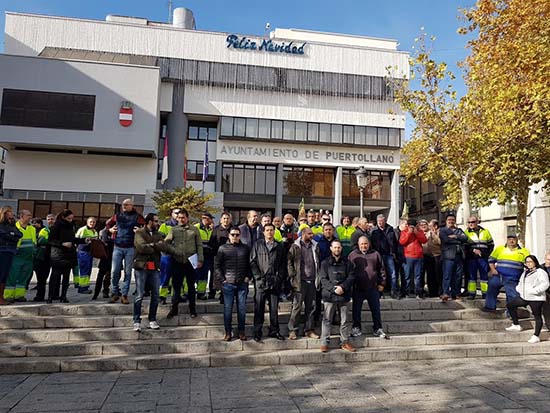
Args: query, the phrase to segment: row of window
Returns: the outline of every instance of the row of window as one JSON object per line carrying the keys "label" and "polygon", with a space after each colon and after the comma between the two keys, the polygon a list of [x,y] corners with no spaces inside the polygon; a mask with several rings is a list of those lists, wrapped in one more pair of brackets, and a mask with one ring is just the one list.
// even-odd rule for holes
{"label": "row of window", "polygon": [[228,137],[251,138],[305,142],[315,142],[371,146],[400,147],[403,130],[396,128],[372,127],[335,124],[262,119],[229,117],[221,117],[221,131],[220,136]]}
{"label": "row of window", "polygon": [[0,124],[4,125],[75,130],[93,130],[95,110],[95,96],[89,95],[10,89],[3,89],[2,104],[0,112]]}
{"label": "row of window", "polygon": [[161,77],[165,79],[182,80],[194,84],[217,86],[228,88],[236,88],[305,93],[330,96],[358,98],[380,100],[393,100],[393,91],[384,78],[379,76],[370,76],[341,73],[334,73],[272,67],[233,64],[191,60],[178,60],[167,58],[160,58],[158,63],[161,70]]}
{"label": "row of window", "polygon": [[[222,191],[226,193],[239,193],[265,195],[276,195],[276,166],[268,165],[254,165],[231,163],[223,163]],[[289,196],[304,197],[334,197],[335,168],[319,168],[292,166],[284,166],[283,171],[283,194]],[[364,190],[365,199],[387,200],[391,198],[390,172],[369,171],[368,182]],[[342,194],[344,198],[359,198],[359,191],[353,170],[344,170],[342,181]]]}
{"label": "row of window", "polygon": [[188,140],[212,141],[213,142],[217,140],[217,123],[190,122],[188,130]]}

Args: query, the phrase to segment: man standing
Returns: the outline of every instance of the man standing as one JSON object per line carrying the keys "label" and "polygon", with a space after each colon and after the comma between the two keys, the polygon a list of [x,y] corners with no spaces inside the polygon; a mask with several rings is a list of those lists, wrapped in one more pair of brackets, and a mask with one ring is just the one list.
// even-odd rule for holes
{"label": "man standing", "polygon": [[337,307],[340,312],[340,345],[342,349],[351,352],[357,351],[349,342],[350,328],[351,323],[349,319],[351,307],[351,294],[355,279],[355,269],[353,264],[342,255],[342,248],[341,243],[337,240],[333,240],[330,247],[332,255],[321,263],[319,272],[324,309],[320,350],[325,353],[328,351],[328,347],[332,322]]}
{"label": "man standing", "polygon": [[416,298],[420,299],[424,299],[424,283],[423,260],[423,253],[422,244],[428,242],[424,233],[418,226],[416,220],[409,220],[406,225],[401,228],[399,243],[404,247],[405,266],[404,264],[405,280],[404,285],[402,285],[401,297],[405,298],[411,290],[414,278],[415,291]]}
{"label": "man standing", "polygon": [[[81,294],[93,294],[89,287],[90,285],[90,280],[93,264],[93,258],[90,252],[91,246],[90,242],[86,242],[78,245],[77,253],[79,270],[79,285],[78,292]],[[79,228],[76,234],[77,238],[85,239],[87,241],[91,239],[98,239],[98,233],[95,228],[97,221],[95,217],[88,217],[85,226]]]}
{"label": "man standing", "polygon": [[273,224],[265,224],[263,227],[263,238],[257,241],[251,251],[250,258],[250,265],[255,287],[254,306],[254,340],[258,342],[261,341],[263,324],[264,324],[266,299],[269,303],[269,314],[270,318],[269,337],[285,340],[280,333],[278,318],[278,312],[279,294],[283,280],[284,248],[282,244],[274,240],[274,234],[275,228]]}
{"label": "man standing", "polygon": [[290,214],[285,214],[283,218],[283,224],[280,228],[281,233],[284,243],[286,251],[290,250],[290,246],[298,239],[298,227],[295,222],[294,217]]}
{"label": "man standing", "polygon": [[250,250],[258,238],[258,214],[255,210],[250,210],[247,215],[247,222],[239,226],[241,242],[249,247]]}
{"label": "man standing", "polygon": [[391,283],[391,297],[397,299],[399,294],[398,291],[398,274],[396,270],[396,259],[399,241],[396,236],[394,228],[386,222],[386,217],[382,214],[377,215],[377,225],[371,234],[372,248],[380,253],[383,260],[386,271]]}
{"label": "man standing", "polygon": [[171,309],[167,316],[169,319],[178,314],[178,307],[181,300],[181,294],[184,278],[188,284],[189,311],[192,318],[196,317],[195,269],[189,259],[194,256],[197,262],[197,270],[202,267],[204,260],[202,241],[198,230],[195,226],[189,225],[189,216],[186,208],[181,208],[177,216],[178,225],[170,228],[169,233],[165,239],[168,244],[167,251],[171,256],[172,298]]}
{"label": "man standing", "polygon": [[149,325],[149,329],[158,330],[160,327],[156,320],[158,304],[160,279],[160,252],[166,250],[166,245],[164,241],[164,235],[158,231],[159,225],[159,219],[157,215],[150,213],[145,218],[145,227],[138,229],[135,234],[135,238],[134,242],[135,252],[133,267],[135,271],[136,287],[136,292],[133,309],[133,330],[137,332],[141,331],[141,318],[142,302],[146,285],[151,285],[151,296],[148,315]]}
{"label": "man standing", "polygon": [[490,233],[488,230],[480,226],[477,217],[471,216],[468,220],[468,227],[465,232],[468,238],[468,243],[466,244],[467,254],[466,258],[469,275],[469,279],[467,288],[470,300],[474,300],[477,292],[477,275],[479,271],[480,285],[483,299],[485,299],[488,288],[488,259],[494,248],[494,242]]}
{"label": "man standing", "polygon": [[463,274],[463,262],[464,246],[469,239],[462,230],[456,226],[456,216],[450,213],[446,218],[446,226],[440,229],[439,234],[441,242],[441,249],[443,276],[443,293],[440,299],[444,302],[448,301],[449,295],[454,300],[459,298],[461,282]]}
{"label": "man standing", "polygon": [[240,229],[237,227],[231,227],[229,233],[230,241],[220,247],[215,258],[215,276],[219,284],[222,285],[222,291],[224,295],[224,326],[225,330],[224,341],[231,341],[232,337],[232,316],[233,306],[236,296],[237,304],[238,330],[240,341],[247,341],[245,333],[246,303],[249,281],[251,276],[250,263],[250,250],[247,245],[240,242]]}
{"label": "man standing", "polygon": [[203,246],[204,262],[201,268],[196,271],[197,277],[197,299],[202,300],[207,300],[206,291],[208,280],[209,272],[213,271],[213,264],[214,256],[212,252],[212,248],[210,247],[209,243],[213,230],[212,226],[213,224],[213,216],[208,212],[202,214],[200,223],[195,224],[195,226],[199,231]]}
{"label": "man standing", "polygon": [[313,233],[313,235],[317,235],[322,233],[322,227],[316,220],[316,213],[311,209],[307,212],[306,219],[306,223],[301,224],[299,227],[299,231],[300,235],[304,228],[308,227],[312,229]]}
{"label": "man standing", "polygon": [[496,247],[489,257],[488,261],[490,269],[489,274],[488,288],[485,305],[482,311],[493,312],[496,310],[496,303],[498,294],[504,285],[506,296],[506,302],[509,303],[518,295],[516,287],[523,272],[525,259],[531,253],[525,248],[521,248],[518,244],[518,240],[516,235],[508,235],[506,245]]}
{"label": "man standing", "polygon": [[[233,226],[231,214],[227,212],[221,214],[219,225],[215,226],[212,233],[208,244],[214,257],[217,255],[219,247],[225,244],[229,239],[229,229]],[[209,290],[208,299],[215,299],[216,291],[222,287],[221,286],[217,286],[216,277],[211,274],[209,282]],[[223,293],[220,293],[220,304],[223,304]]]}
{"label": "man standing", "polygon": [[352,251],[357,248],[358,248],[358,240],[361,236],[365,236],[369,238],[370,240],[369,228],[369,224],[367,219],[365,218],[360,218],[358,221],[357,226],[351,237],[351,241],[350,242]]}
{"label": "man standing", "polygon": [[34,266],[37,278],[37,293],[33,300],[36,302],[41,302],[45,300],[46,286],[47,281],[50,271],[50,262],[48,242],[50,230],[55,222],[56,215],[52,214],[48,214],[46,218],[47,222],[47,226],[41,229],[38,234],[36,254],[34,260]]}
{"label": "man standing", "polygon": [[37,237],[35,228],[30,222],[32,218],[31,212],[27,210],[21,210],[19,214],[19,219],[15,224],[17,229],[21,232],[22,236],[19,240],[17,246],[17,251],[13,259],[8,279],[5,288],[4,297],[7,301],[26,302],[26,288],[28,279],[32,277],[33,271],[33,259],[37,241]]}
{"label": "man standing", "polygon": [[[142,215],[137,212],[131,199],[125,199],[122,204],[122,211],[115,215],[107,222],[106,226],[113,235],[114,241],[114,246],[112,263],[111,290],[112,292],[111,303],[115,303],[120,299],[122,304],[129,304],[128,295],[130,287],[134,254],[134,241],[135,231],[146,224]],[[119,284],[120,280],[123,262],[124,262],[124,276],[122,290],[122,298]]]}
{"label": "man standing", "polygon": [[[160,284],[159,299],[161,304],[165,305],[167,299],[171,284],[171,258],[169,254],[163,253],[161,254],[160,269]],[[175,208],[171,210],[171,218],[160,226],[159,231],[161,233],[166,237],[170,230],[170,228],[175,226],[178,224],[177,220],[177,216],[180,211],[180,208]]]}
{"label": "man standing", "polygon": [[296,241],[291,247],[288,254],[287,264],[289,280],[294,294],[292,309],[288,325],[289,335],[289,340],[296,340],[298,327],[296,325],[296,320],[301,311],[303,303],[305,307],[305,337],[317,339],[320,337],[314,331],[314,316],[316,305],[316,297],[318,282],[319,256],[319,250],[317,244],[313,239],[313,233],[311,228],[305,227],[302,231],[301,238]]}
{"label": "man standing", "polygon": [[[314,236],[314,239],[317,243],[319,250],[319,263],[330,257],[331,253],[330,247],[331,243],[334,239],[337,239],[334,234],[334,228],[333,224],[329,222],[325,222],[323,225],[323,233]],[[316,299],[316,306],[314,316],[314,320],[316,324],[320,321],[321,317],[322,303],[321,291],[318,288]]]}
{"label": "man standing", "polygon": [[355,232],[355,228],[351,224],[351,217],[346,215],[341,220],[341,224],[336,229],[337,238],[339,239],[343,247],[343,255],[347,257],[352,250],[351,245],[351,235]]}
{"label": "man standing", "polygon": [[353,251],[348,258],[351,263],[355,266],[355,282],[353,294],[353,326],[351,336],[356,337],[361,335],[361,311],[364,300],[367,300],[372,315],[373,323],[373,333],[375,337],[380,337],[385,338],[386,336],[382,328],[380,305],[380,292],[383,291],[386,284],[386,274],[383,259],[380,253],[371,248],[367,237],[361,237],[359,240],[359,249]]}

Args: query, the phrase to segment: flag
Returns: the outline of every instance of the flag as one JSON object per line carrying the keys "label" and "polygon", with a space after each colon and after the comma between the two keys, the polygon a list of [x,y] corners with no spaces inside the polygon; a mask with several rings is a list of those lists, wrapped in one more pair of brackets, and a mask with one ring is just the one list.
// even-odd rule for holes
{"label": "flag", "polygon": [[162,168],[161,183],[164,184],[168,178],[168,138],[166,135],[165,139],[164,144],[163,163]]}
{"label": "flag", "polygon": [[203,170],[202,181],[203,183],[207,181],[209,173],[209,167],[208,148],[208,139],[206,139],[205,148],[205,152],[203,164]]}
{"label": "flag", "polygon": [[305,206],[304,199],[302,196],[301,202],[299,204],[299,215],[304,215],[306,214],[305,210]]}
{"label": "flag", "polygon": [[185,143],[184,156],[184,171],[183,176],[184,182],[184,186],[187,186],[188,167],[187,162],[187,154],[188,142]]}

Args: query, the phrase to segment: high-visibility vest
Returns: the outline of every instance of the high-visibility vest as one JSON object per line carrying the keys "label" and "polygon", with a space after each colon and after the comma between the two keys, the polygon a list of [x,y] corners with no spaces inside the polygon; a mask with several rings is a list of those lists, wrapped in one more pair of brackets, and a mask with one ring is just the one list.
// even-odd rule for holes
{"label": "high-visibility vest", "polygon": [[474,230],[466,229],[465,233],[467,236],[469,241],[468,243],[468,247],[470,251],[474,249],[479,249],[484,257],[487,257],[490,253],[494,245],[492,237],[489,231],[483,227],[479,227],[479,229],[477,232]]}
{"label": "high-visibility vest", "polygon": [[501,275],[519,279],[524,269],[524,265],[525,259],[530,253],[527,249],[518,247],[512,250],[505,245],[503,245],[496,248],[491,254],[489,258],[489,264],[495,264],[496,268]]}
{"label": "high-visibility vest", "polygon": [[29,252],[32,254],[34,251],[37,241],[36,229],[32,224],[28,224],[24,229],[18,220],[16,226],[23,236],[19,240],[17,246],[18,250],[18,254],[23,253]]}
{"label": "high-visibility vest", "polygon": [[82,226],[84,227],[79,228],[75,236],[78,238],[98,238],[98,233],[95,229],[91,229],[86,226]]}
{"label": "high-visibility vest", "polygon": [[203,243],[203,244],[208,243],[209,239],[210,240],[213,230],[209,228],[205,228],[199,223],[195,224],[195,226],[199,231],[201,239]]}

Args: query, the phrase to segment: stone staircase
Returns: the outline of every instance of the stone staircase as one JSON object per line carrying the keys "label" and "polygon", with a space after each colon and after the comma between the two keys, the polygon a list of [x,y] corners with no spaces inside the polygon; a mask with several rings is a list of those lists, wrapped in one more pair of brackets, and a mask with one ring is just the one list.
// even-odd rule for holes
{"label": "stone staircase", "polygon": [[[355,354],[338,349],[338,326],[333,326],[331,346],[335,349],[323,355],[319,350],[319,340],[301,338],[295,341],[266,338],[260,344],[252,340],[223,342],[223,307],[215,301],[197,302],[198,318],[190,318],[186,305],[181,305],[181,315],[171,320],[165,319],[169,306],[159,306],[158,319],[161,329],[157,331],[144,329],[140,334],[132,330],[132,305],[110,304],[100,302],[73,304],[25,304],[0,307],[0,373],[36,373],[73,371],[154,369],[225,366],[278,365],[345,362],[367,362],[451,358],[467,358],[550,353],[549,332],[542,332],[542,343],[532,345],[526,342],[532,333],[534,322],[531,318],[523,319],[520,324],[527,330],[520,333],[508,333],[503,329],[511,324],[501,308],[495,315],[480,312],[483,300],[442,302],[435,299],[418,300],[414,299],[396,300],[386,299],[381,301],[384,329],[392,338],[382,339],[373,337],[370,313],[365,302],[363,317],[363,336],[351,339],[358,350]],[[290,302],[280,304],[280,319],[282,334],[287,334],[286,324],[290,313]],[[253,303],[248,303],[247,334],[252,337]]]}

